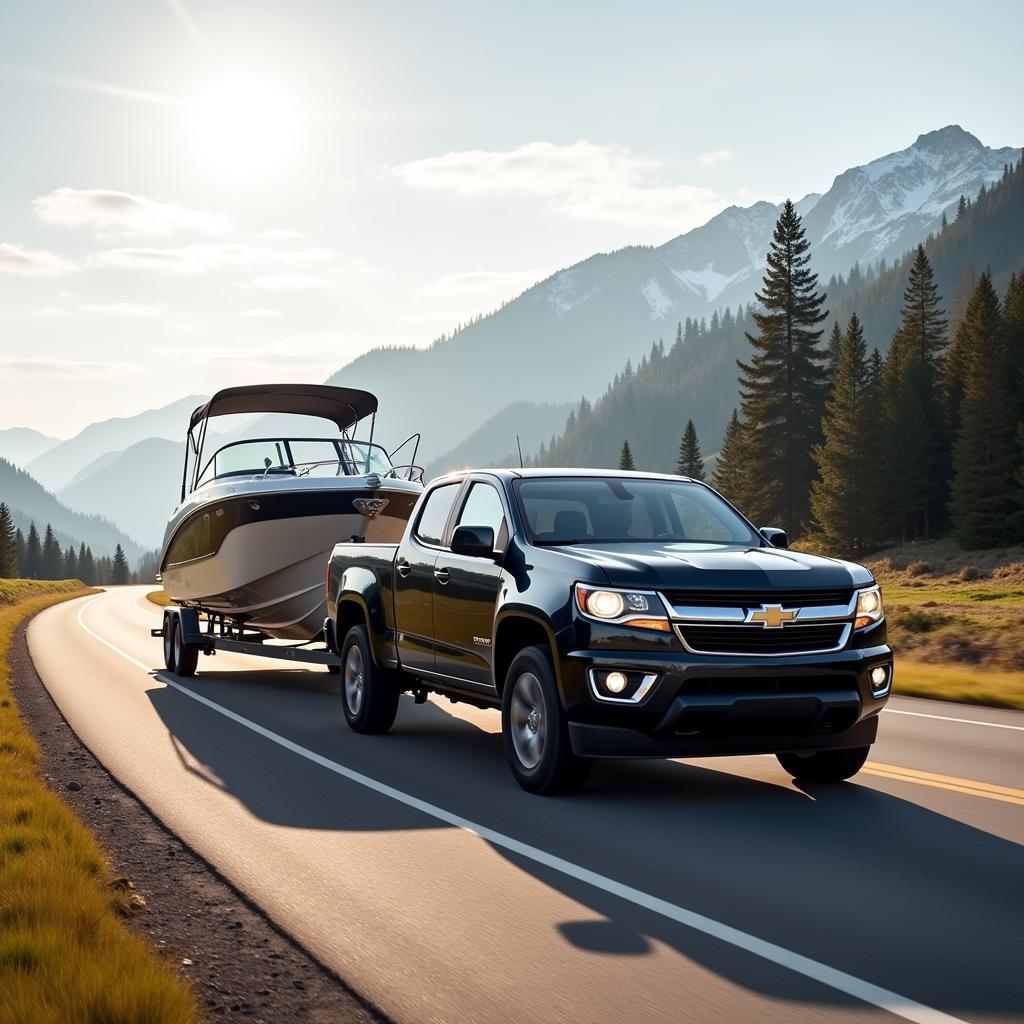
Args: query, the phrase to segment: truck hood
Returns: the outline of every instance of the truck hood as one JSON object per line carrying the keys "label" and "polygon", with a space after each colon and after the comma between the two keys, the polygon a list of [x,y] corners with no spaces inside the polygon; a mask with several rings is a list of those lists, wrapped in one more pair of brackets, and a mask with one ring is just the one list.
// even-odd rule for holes
{"label": "truck hood", "polygon": [[870,585],[874,581],[867,569],[854,563],[791,550],[772,548],[745,548],[717,545],[668,542],[605,544],[599,548],[575,545],[558,549],[602,571],[611,585],[641,589],[704,589],[747,590],[837,588]]}

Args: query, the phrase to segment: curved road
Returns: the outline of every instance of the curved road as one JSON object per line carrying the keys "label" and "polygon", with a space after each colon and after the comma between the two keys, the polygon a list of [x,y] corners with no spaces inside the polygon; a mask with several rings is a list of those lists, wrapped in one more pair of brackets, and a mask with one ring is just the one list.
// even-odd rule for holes
{"label": "curved road", "polygon": [[601,764],[580,796],[545,800],[516,788],[502,755],[498,715],[439,700],[417,706],[404,699],[394,731],[386,737],[356,736],[344,725],[336,676],[225,653],[201,659],[198,677],[182,681],[162,670],[160,643],[147,633],[160,619],[140,588],[123,588],[51,608],[34,619],[27,638],[39,674],[73,728],[113,774],[280,925],[395,1022],[736,1021],[1007,1021],[1024,1019],[1024,714],[921,701],[894,700],[868,766],[851,784],[797,789],[772,757]]}

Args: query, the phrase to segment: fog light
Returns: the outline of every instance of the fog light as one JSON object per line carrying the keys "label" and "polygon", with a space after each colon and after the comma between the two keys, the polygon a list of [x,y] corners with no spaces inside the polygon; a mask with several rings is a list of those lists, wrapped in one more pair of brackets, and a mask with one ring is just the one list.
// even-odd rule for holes
{"label": "fog light", "polygon": [[608,674],[605,679],[605,687],[610,693],[617,694],[622,693],[625,689],[627,685],[627,678],[622,672],[614,671]]}
{"label": "fog light", "polygon": [[871,680],[872,684],[876,689],[881,687],[887,682],[887,669],[883,666],[878,666],[871,670]]}

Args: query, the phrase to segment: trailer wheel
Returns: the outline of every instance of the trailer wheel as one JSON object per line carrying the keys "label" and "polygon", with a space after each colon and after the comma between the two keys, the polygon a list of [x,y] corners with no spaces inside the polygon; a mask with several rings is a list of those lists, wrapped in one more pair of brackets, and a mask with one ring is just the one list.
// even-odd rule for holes
{"label": "trailer wheel", "polygon": [[358,733],[385,733],[390,729],[398,712],[399,690],[391,673],[377,665],[373,658],[366,627],[361,625],[354,625],[347,634],[341,648],[342,671],[341,688],[345,718],[352,730]]}
{"label": "trailer wheel", "polygon": [[165,613],[163,620],[163,654],[166,670],[172,673],[176,672],[174,637],[178,627],[178,622],[176,616]]}
{"label": "trailer wheel", "polygon": [[174,660],[176,668],[172,670],[182,677],[190,677],[195,675],[199,656],[199,648],[185,643],[183,639],[183,633],[180,620],[175,618],[172,643]]}

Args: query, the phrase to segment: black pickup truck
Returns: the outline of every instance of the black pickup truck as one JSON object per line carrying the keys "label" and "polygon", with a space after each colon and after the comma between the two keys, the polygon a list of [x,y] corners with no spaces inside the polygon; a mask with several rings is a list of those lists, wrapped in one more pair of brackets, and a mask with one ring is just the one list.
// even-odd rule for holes
{"label": "black pickup truck", "polygon": [[567,791],[581,784],[594,757],[677,757],[774,753],[793,778],[818,782],[840,782],[859,771],[876,736],[879,714],[891,690],[893,667],[879,587],[867,569],[853,563],[788,550],[782,530],[755,527],[708,485],[680,477],[609,471],[500,469],[439,477],[420,495],[400,545],[347,542],[335,546],[328,571],[327,643],[340,655],[345,716],[356,732],[386,732],[394,721],[401,692],[411,692],[420,703],[431,691],[475,706],[501,708],[504,745],[513,774],[523,787],[534,792]]}

